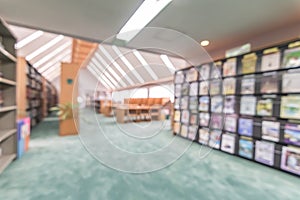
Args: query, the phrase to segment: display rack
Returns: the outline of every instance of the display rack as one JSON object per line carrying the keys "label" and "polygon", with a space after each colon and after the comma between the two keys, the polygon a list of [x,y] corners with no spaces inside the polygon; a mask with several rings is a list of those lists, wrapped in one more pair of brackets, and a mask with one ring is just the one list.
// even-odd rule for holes
{"label": "display rack", "polygon": [[300,58],[300,41],[291,41],[285,43],[234,57],[218,60],[211,63],[204,63],[199,66],[186,68],[175,72],[175,100],[174,105],[173,130],[174,134],[228,153],[290,173],[300,176]]}
{"label": "display rack", "polygon": [[16,157],[17,148],[16,111],[16,55],[14,47],[16,41],[15,37],[11,34],[4,21],[0,17],[0,174]]}

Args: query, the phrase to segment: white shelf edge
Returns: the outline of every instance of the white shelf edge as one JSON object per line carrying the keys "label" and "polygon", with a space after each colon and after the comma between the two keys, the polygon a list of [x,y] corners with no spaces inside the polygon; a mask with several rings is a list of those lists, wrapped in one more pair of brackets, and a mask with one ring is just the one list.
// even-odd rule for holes
{"label": "white shelf edge", "polygon": [[0,156],[0,175],[8,165],[16,158],[16,154],[12,154],[8,155],[4,155]]}
{"label": "white shelf edge", "polygon": [[0,47],[0,52],[12,61],[17,62],[17,59],[6,50],[1,46]]}
{"label": "white shelf edge", "polygon": [[0,142],[1,142],[6,139],[12,135],[17,132],[17,129],[7,129],[3,130],[0,130]]}
{"label": "white shelf edge", "polygon": [[2,83],[14,86],[17,84],[15,83],[17,82],[13,81],[3,78],[0,77],[0,83]]}
{"label": "white shelf edge", "polygon": [[17,109],[16,108],[16,106],[6,106],[8,107],[4,107],[0,108],[0,112],[5,112],[13,110]]}

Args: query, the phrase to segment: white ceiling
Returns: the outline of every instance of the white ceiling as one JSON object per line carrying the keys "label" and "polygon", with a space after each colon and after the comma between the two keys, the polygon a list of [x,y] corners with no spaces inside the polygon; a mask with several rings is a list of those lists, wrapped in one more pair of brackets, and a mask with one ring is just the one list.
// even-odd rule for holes
{"label": "white ceiling", "polygon": [[[145,29],[126,46],[130,48],[145,49],[159,53],[163,52],[186,58],[192,64],[199,64],[200,58],[194,60],[190,58],[201,57],[198,52],[201,50],[197,42],[207,38],[212,43],[204,49],[211,55],[221,52],[223,56],[224,50],[237,45],[252,41],[260,35],[268,36],[255,40],[265,45],[267,39],[273,38],[268,35],[276,31],[282,37],[282,31],[288,27],[298,27],[293,29],[294,34],[284,33],[290,37],[300,33],[300,0],[178,0],[173,0],[158,16],[149,23],[147,27],[159,27],[159,29]],[[114,42],[113,38],[143,1],[139,0],[88,0],[84,1],[76,0],[53,0],[49,1],[31,0],[0,0],[0,16],[10,23],[66,35],[98,42]],[[152,80],[148,72],[138,67],[137,71],[147,82]],[[131,86],[130,80],[134,82],[138,81],[137,75],[132,74],[123,81],[126,86]],[[136,68],[140,63],[133,54],[129,53],[126,57]],[[153,71],[161,77],[165,77],[168,73],[167,69],[161,73],[161,69],[152,65]],[[38,47],[38,41],[20,52],[29,52]],[[18,34],[19,39],[31,33],[25,30]],[[39,42],[44,43],[55,36],[50,34]],[[143,54],[146,61],[155,60],[154,56]],[[113,58],[114,52],[109,45],[104,46]],[[121,60],[116,61],[123,70],[128,69]],[[31,62],[37,62],[41,58],[36,58]],[[156,64],[160,62],[158,54]],[[114,70],[121,75],[113,65]],[[103,53],[97,49],[98,54]],[[101,55],[106,59],[105,55]]]}

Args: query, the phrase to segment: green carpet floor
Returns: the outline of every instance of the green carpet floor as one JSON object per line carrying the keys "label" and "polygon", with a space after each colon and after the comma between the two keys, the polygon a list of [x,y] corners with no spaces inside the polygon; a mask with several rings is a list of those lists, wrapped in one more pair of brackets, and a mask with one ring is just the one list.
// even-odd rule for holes
{"label": "green carpet floor", "polygon": [[[271,200],[299,199],[300,193],[300,178],[239,158],[217,151],[213,151],[204,159],[199,159],[200,144],[193,144],[182,157],[173,164],[159,171],[142,174],[134,174],[119,172],[101,164],[89,154],[82,144],[78,136],[64,137],[58,137],[58,121],[46,120],[33,129],[31,139],[30,150],[20,159],[12,163],[0,176],[0,200],[27,200],[62,199],[67,200],[72,199],[103,200],[107,199],[116,200],[173,199],[202,199],[206,200],[215,199],[225,200],[240,199],[258,199]],[[134,146],[136,142],[124,139],[118,140],[120,134],[109,118],[98,117],[110,132],[112,139],[117,145],[130,147],[138,152],[145,150],[143,146]],[[158,143],[153,146],[162,145],[173,137],[170,131],[166,131],[160,138],[163,143]],[[153,148],[151,141],[144,144],[147,150]],[[123,128],[129,127],[128,123]],[[92,123],[90,127],[96,126]]]}

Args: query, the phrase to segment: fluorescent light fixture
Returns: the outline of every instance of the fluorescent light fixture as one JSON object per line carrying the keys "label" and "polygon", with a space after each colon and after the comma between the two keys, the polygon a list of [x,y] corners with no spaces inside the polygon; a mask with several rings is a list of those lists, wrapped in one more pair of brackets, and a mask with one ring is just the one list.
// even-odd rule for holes
{"label": "fluorescent light fixture", "polygon": [[143,66],[150,75],[151,76],[153,80],[157,80],[158,78],[158,77],[154,72],[146,61],[140,53],[136,50],[134,50],[133,53]]}
{"label": "fluorescent light fixture", "polygon": [[71,54],[71,49],[68,49],[68,50],[52,59],[49,63],[48,61],[44,66],[37,70],[41,73],[46,70],[53,65],[58,62],[59,62],[67,56]]}
{"label": "fluorescent light fixture", "polygon": [[167,55],[160,55],[160,57],[171,73],[172,73],[176,70],[174,66]]}
{"label": "fluorescent light fixture", "polygon": [[99,48],[102,52],[115,67],[127,81],[128,81],[130,85],[134,85],[134,83],[128,76],[120,66],[111,56],[105,49],[102,45],[99,45]]}
{"label": "fluorescent light fixture", "polygon": [[95,52],[96,58],[102,63],[102,67],[103,65],[104,67],[103,71],[107,71],[108,70],[114,77],[122,86],[122,87],[126,87],[126,85],[123,81],[117,73],[116,75],[116,72],[110,67],[109,66],[104,59],[100,56],[98,52]]}
{"label": "fluorescent light fixture", "polygon": [[204,40],[200,42],[201,46],[203,46],[204,47],[209,45],[211,43],[207,40]]}
{"label": "fluorescent light fixture", "polygon": [[32,65],[36,68],[38,68],[43,64],[49,60],[54,57],[61,52],[65,50],[65,49],[70,47],[72,43],[70,40],[69,42],[67,42],[56,49],[50,53],[46,55],[46,56],[39,60],[35,63]]}
{"label": "fluorescent light fixture", "polygon": [[110,82],[115,86],[117,87],[118,86],[120,85],[114,80],[116,79],[114,79],[106,72],[104,72],[104,73],[99,70],[99,66],[98,68],[96,64],[95,66],[95,63],[91,62],[91,64],[94,70],[98,73],[99,77],[103,77],[107,76],[105,77],[109,78]]}
{"label": "fluorescent light fixture", "polygon": [[35,40],[44,34],[44,32],[39,30],[40,31],[36,31],[28,36],[17,43],[15,44],[15,48],[18,49],[19,49],[25,46],[31,42]]}
{"label": "fluorescent light fixture", "polygon": [[40,54],[44,52],[48,49],[55,45],[56,44],[64,38],[64,36],[62,35],[60,35],[56,37],[44,45],[42,46],[38,49],[27,56],[26,55],[26,60],[30,60],[29,61],[31,60]]}
{"label": "fluorescent light fixture", "polygon": [[127,22],[122,28],[118,34],[116,39],[124,40],[128,42],[129,41],[139,33],[141,29],[145,27],[150,21],[154,19],[154,17],[158,15],[172,0],[144,0],[144,1]]}
{"label": "fluorescent light fixture", "polygon": [[144,83],[145,82],[138,72],[135,69],[127,59],[121,52],[117,46],[113,45],[112,47],[116,54],[120,57],[123,62],[134,75],[140,82],[140,83]]}

